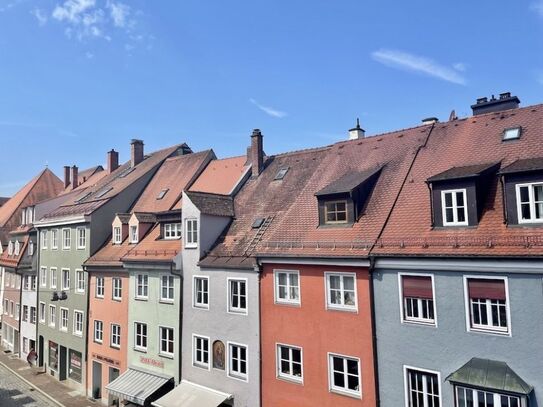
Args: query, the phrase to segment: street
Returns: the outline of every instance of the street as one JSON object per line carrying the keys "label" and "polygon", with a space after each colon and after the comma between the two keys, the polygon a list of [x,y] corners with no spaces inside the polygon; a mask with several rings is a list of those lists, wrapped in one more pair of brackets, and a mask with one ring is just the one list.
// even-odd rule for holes
{"label": "street", "polygon": [[13,374],[7,369],[0,365],[0,406],[5,407],[55,407],[56,405],[22,380]]}

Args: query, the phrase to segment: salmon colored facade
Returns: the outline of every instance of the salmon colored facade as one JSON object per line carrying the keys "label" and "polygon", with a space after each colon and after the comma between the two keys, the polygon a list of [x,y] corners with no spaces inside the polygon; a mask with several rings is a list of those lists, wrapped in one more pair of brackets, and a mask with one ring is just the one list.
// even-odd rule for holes
{"label": "salmon colored facade", "polygon": [[[89,280],[89,311],[87,373],[87,386],[88,396],[96,397],[96,391],[98,387],[103,402],[108,401],[108,393],[106,387],[111,381],[127,369],[127,354],[129,283],[128,274],[123,272],[93,272]],[[120,348],[113,347],[111,341],[111,324],[116,324],[120,326]],[[103,321],[103,332],[102,343],[95,341],[94,330],[95,321]],[[113,278],[121,278],[121,299],[113,299]],[[104,278],[104,293],[103,298],[98,298],[96,294],[96,282],[99,277]]]}
{"label": "salmon colored facade", "polygon": [[[361,406],[374,407],[376,403],[370,298],[370,286],[368,269],[364,267],[346,267],[282,264],[264,264],[261,283],[262,407],[302,407],[306,406],[339,407]],[[331,390],[329,375],[329,353],[355,358],[359,358],[361,393],[360,397],[336,393]],[[355,273],[358,311],[340,311],[327,309],[325,272]],[[290,345],[302,348],[303,362],[303,382],[299,383],[278,377],[277,355],[276,350],[278,344]],[[300,305],[289,305],[277,304],[275,300],[274,270],[291,270],[299,272],[300,292]]]}

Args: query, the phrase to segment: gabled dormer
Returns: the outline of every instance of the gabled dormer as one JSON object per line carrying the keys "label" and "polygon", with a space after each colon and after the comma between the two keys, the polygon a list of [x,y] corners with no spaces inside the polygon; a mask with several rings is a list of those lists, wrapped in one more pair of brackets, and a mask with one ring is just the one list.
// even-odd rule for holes
{"label": "gabled dormer", "polygon": [[130,214],[121,213],[116,215],[112,223],[112,244],[117,245],[122,243],[128,236],[129,232],[129,228],[128,223],[130,219]]}
{"label": "gabled dormer", "polygon": [[505,209],[506,223],[512,225],[532,226],[539,225],[543,225],[543,158],[534,158],[518,160],[503,168],[500,172],[502,179],[503,192],[505,204]]}
{"label": "gabled dormer", "polygon": [[8,246],[8,255],[11,256],[13,255],[14,249],[14,245],[13,241],[10,240]]}
{"label": "gabled dormer", "polygon": [[157,220],[159,224],[160,228],[160,239],[168,240],[172,240],[181,239],[182,235],[182,227],[181,210],[173,210],[171,211],[164,212],[157,214]]}
{"label": "gabled dormer", "polygon": [[365,171],[349,172],[316,193],[318,203],[319,219],[319,227],[333,227],[350,226],[359,220],[363,213],[369,198],[380,174],[382,167],[378,167]]}
{"label": "gabled dormer", "polygon": [[465,227],[474,226],[478,224],[483,211],[485,201],[488,197],[489,187],[495,180],[495,175],[501,163],[486,163],[460,167],[454,167],[428,178],[426,182],[430,189],[430,194],[432,218],[432,227]]}
{"label": "gabled dormer", "polygon": [[21,247],[20,242],[17,240],[16,239],[14,246],[14,254],[15,256],[19,256]]}
{"label": "gabled dormer", "polygon": [[134,244],[138,243],[147,233],[149,231],[156,221],[156,217],[153,213],[139,212],[134,212],[130,218],[128,225],[128,229],[129,243]]}

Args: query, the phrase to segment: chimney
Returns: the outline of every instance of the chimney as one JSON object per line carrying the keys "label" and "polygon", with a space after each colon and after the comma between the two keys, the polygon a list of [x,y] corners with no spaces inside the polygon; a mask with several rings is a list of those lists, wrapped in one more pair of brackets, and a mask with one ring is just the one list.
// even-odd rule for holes
{"label": "chimney", "polygon": [[423,125],[435,124],[436,123],[440,120],[439,119],[435,117],[430,117],[422,120]]}
{"label": "chimney", "polygon": [[363,138],[365,137],[365,130],[361,128],[359,122],[359,118],[357,118],[356,127],[353,128],[349,130],[349,139],[352,140]]}
{"label": "chimney", "polygon": [[517,96],[511,96],[510,92],[500,93],[498,100],[492,95],[491,99],[484,97],[477,99],[475,104],[471,106],[474,116],[477,115],[493,112],[497,112],[510,109],[515,109],[519,107],[520,101]]}
{"label": "chimney", "polygon": [[255,178],[259,176],[263,169],[263,160],[264,156],[263,147],[263,135],[259,129],[254,129],[251,136],[251,148],[250,157],[252,168],[252,177]]}
{"label": "chimney", "polygon": [[119,154],[113,149],[110,151],[108,151],[107,156],[107,169],[109,175],[119,167]]}
{"label": "chimney", "polygon": [[143,161],[144,155],[144,145],[143,140],[136,139],[132,139],[131,144],[131,163],[132,167],[136,166],[137,165],[141,162]]}
{"label": "chimney", "polygon": [[67,188],[70,184],[70,166],[64,166],[64,188]]}
{"label": "chimney", "polygon": [[71,179],[72,189],[74,189],[78,187],[78,167],[74,165],[71,168]]}

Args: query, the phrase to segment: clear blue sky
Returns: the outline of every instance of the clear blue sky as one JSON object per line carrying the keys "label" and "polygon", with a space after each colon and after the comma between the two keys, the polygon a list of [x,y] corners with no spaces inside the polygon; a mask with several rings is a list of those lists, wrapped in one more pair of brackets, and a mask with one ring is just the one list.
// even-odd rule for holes
{"label": "clear blue sky", "polygon": [[196,150],[212,147],[220,157],[243,154],[252,128],[260,127],[265,135],[265,151],[271,153],[324,145],[344,138],[358,115],[368,134],[417,125],[423,117],[436,116],[446,121],[452,108],[462,117],[470,113],[469,105],[478,97],[510,91],[519,96],[523,105],[543,102],[543,1],[407,1],[191,0],[152,1],[134,0],[0,0],[0,195],[11,195],[47,164],[61,177],[63,165],[77,165],[82,169],[105,161],[106,150],[116,148],[124,161],[128,158],[130,138],[143,138],[148,151],[184,141]]}

